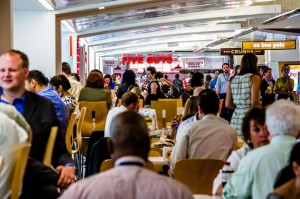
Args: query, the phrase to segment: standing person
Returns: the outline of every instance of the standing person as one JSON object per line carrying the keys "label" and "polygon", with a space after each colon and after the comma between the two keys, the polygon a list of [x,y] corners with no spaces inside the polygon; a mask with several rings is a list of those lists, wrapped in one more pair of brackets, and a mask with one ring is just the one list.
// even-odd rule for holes
{"label": "standing person", "polygon": [[215,77],[214,78],[210,83],[210,84],[209,88],[213,90],[215,90],[215,88],[217,81],[218,77],[220,74],[220,73],[217,69],[214,73]]}
{"label": "standing person", "polygon": [[183,84],[182,80],[179,79],[179,74],[175,74],[175,78],[172,82],[174,86],[180,90],[181,93],[183,90]]}
{"label": "standing person", "polygon": [[150,141],[146,124],[144,118],[138,114],[130,111],[125,111],[114,117],[110,125],[111,137],[108,141],[108,148],[115,166],[109,170],[82,180],[72,186],[63,193],[61,199],[85,198],[86,199],[102,198],[104,199],[108,198],[112,199],[125,198],[131,199],[140,198],[158,198],[171,199],[175,198],[188,199],[193,199],[192,193],[185,187],[179,183],[167,177],[155,173],[145,168],[150,148]]}
{"label": "standing person", "polygon": [[157,80],[156,79],[156,69],[153,67],[151,66],[146,69],[146,71],[147,77],[149,82],[147,86],[148,95],[147,95],[145,104],[148,105],[152,104],[151,103],[151,100],[158,100],[158,98],[165,98],[164,94],[162,92],[159,84]]}
{"label": "standing person", "polygon": [[126,70],[123,74],[122,78],[122,82],[121,83],[118,87],[118,89],[116,93],[117,98],[116,103],[117,104],[120,98],[121,100],[123,95],[123,94],[128,91],[128,88],[133,85],[134,86],[139,87],[136,83],[135,79],[136,77],[134,71],[130,70]]}
{"label": "standing person", "polygon": [[275,83],[275,82],[272,78],[272,69],[268,67],[266,67],[263,71],[264,78],[263,79],[261,84],[260,89],[262,100],[262,104],[263,106],[267,106],[271,104],[275,101],[275,93],[274,95],[273,90]]}
{"label": "standing person", "polygon": [[240,73],[233,78],[232,79],[228,86],[227,97],[226,96],[225,106],[230,109],[234,109],[230,124],[236,129],[238,135],[242,135],[241,129],[242,125],[242,121],[246,113],[252,106],[260,104],[259,100],[260,86],[261,82],[261,78],[258,71],[257,64],[258,59],[256,55],[252,53],[248,53],[243,56],[241,63]]}
{"label": "standing person", "polygon": [[[29,157],[40,162],[40,167],[37,169],[31,170],[31,173],[25,173],[22,194],[27,196],[26,198],[45,198],[46,193],[43,192],[45,184],[50,183],[49,181],[43,180],[51,177],[51,183],[53,183],[55,187],[66,187],[75,181],[75,172],[73,160],[67,151],[63,137],[60,133],[57,135],[53,151],[52,164],[55,168],[54,170],[42,164],[45,151],[50,132],[52,126],[59,126],[59,121],[56,115],[53,103],[49,100],[34,93],[25,90],[25,80],[29,73],[29,61],[27,55],[20,51],[14,50],[10,50],[0,56],[0,103],[11,104],[24,116],[26,120],[31,126],[33,139]],[[48,169],[48,173],[44,172]],[[29,168],[28,164],[26,169]]]}
{"label": "standing person", "polygon": [[[223,69],[223,73],[219,75],[217,81],[215,89],[220,99],[223,99],[225,103],[226,100],[228,85],[230,81],[233,76],[234,75],[230,73],[230,68],[228,63],[223,63],[222,67]],[[233,111],[224,106],[222,106],[222,108],[220,116],[230,122]]]}
{"label": "standing person", "polygon": [[205,89],[209,89],[210,85],[210,83],[212,79],[211,74],[210,76],[209,74],[205,76],[205,81],[204,85]]}
{"label": "standing person", "polygon": [[251,198],[255,199],[266,198],[269,193],[273,190],[273,185],[275,181],[277,173],[285,166],[287,165],[291,150],[296,142],[296,137],[300,131],[300,120],[294,118],[300,118],[300,107],[292,102],[281,100],[273,103],[266,111],[266,126],[269,132],[270,144],[266,145],[254,150],[246,155],[240,162],[238,169],[231,177],[223,189],[223,194],[224,198]]}
{"label": "standing person", "polygon": [[288,98],[292,101],[293,101],[292,90],[293,92],[294,84],[294,80],[290,78],[289,74],[290,70],[290,69],[289,65],[284,65],[281,70],[283,75],[282,77],[277,78],[277,79],[274,86],[274,93],[277,94],[277,100],[280,99],[288,99]]}
{"label": "standing person", "polygon": [[62,65],[62,74],[66,76],[68,79],[71,85],[71,88],[67,91],[77,100],[78,100],[80,92],[83,86],[82,85],[79,81],[78,82],[74,76],[72,76],[71,69],[70,65],[66,62],[63,62]]}
{"label": "standing person", "polygon": [[187,83],[188,81],[188,86],[191,86],[191,81],[194,74],[193,70],[192,72],[191,70],[189,73],[189,78],[186,79]]}

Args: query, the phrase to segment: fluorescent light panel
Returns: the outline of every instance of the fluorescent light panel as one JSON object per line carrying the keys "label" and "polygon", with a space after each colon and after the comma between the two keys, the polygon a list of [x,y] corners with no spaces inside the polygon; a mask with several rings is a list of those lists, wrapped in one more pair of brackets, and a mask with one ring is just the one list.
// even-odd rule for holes
{"label": "fluorescent light panel", "polygon": [[46,0],[38,0],[38,2],[44,6],[47,10],[55,10],[53,6]]}
{"label": "fluorescent light panel", "polygon": [[61,23],[71,32],[76,33],[76,32],[72,26],[65,20],[62,20]]}

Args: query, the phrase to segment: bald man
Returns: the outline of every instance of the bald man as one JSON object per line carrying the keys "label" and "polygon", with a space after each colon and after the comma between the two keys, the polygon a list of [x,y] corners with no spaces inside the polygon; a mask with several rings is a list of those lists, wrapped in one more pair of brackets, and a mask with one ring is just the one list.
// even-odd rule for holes
{"label": "bald man", "polygon": [[150,149],[150,140],[147,131],[147,126],[143,117],[134,112],[126,111],[114,117],[110,127],[111,137],[108,142],[109,151],[114,162],[115,167],[107,171],[90,177],[80,181],[67,189],[61,197],[62,199],[81,198],[89,199],[98,198],[108,198],[112,199],[119,198],[128,198],[132,199],[139,198],[161,198],[168,199],[179,198],[183,199],[188,198],[193,198],[192,194],[187,188],[175,181],[167,177],[155,173],[145,168],[146,162],[148,158],[148,154]]}

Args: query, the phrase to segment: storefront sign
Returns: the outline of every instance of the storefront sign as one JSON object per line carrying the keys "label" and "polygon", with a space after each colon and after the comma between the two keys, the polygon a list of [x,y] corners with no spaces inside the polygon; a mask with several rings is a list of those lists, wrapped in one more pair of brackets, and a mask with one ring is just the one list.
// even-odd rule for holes
{"label": "storefront sign", "polygon": [[221,48],[220,50],[220,54],[223,55],[243,55],[247,53],[255,53],[257,55],[264,55],[265,51],[263,50],[243,50],[240,48]]}
{"label": "storefront sign", "polygon": [[[147,54],[147,56],[145,59],[145,61],[149,64],[167,63],[170,64],[173,62],[172,55],[173,54]],[[129,63],[136,64],[143,64],[144,62],[144,58],[143,54],[123,54],[122,59],[122,64]]]}
{"label": "storefront sign", "polygon": [[186,68],[191,69],[197,69],[204,68],[204,59],[190,59],[186,61]]}
{"label": "storefront sign", "polygon": [[117,65],[117,61],[113,60],[103,60],[103,67],[116,67]]}
{"label": "storefront sign", "polygon": [[245,41],[247,42],[242,42],[242,49],[245,50],[281,50],[296,49],[296,41],[259,41],[251,42]]}

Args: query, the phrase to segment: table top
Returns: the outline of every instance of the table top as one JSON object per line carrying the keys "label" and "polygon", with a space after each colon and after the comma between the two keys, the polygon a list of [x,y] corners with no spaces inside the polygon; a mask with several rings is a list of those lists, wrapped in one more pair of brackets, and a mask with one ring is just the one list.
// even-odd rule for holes
{"label": "table top", "polygon": [[169,160],[162,157],[148,157],[149,162],[150,161],[155,165],[169,165]]}

